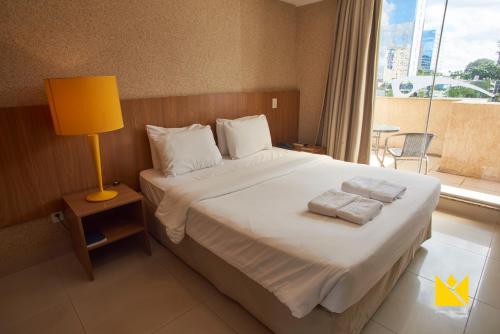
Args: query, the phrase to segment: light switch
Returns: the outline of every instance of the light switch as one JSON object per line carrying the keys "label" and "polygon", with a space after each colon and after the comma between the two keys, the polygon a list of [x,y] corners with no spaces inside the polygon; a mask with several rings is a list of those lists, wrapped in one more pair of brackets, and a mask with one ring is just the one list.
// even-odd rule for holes
{"label": "light switch", "polygon": [[272,98],[272,109],[277,109],[278,107],[278,102],[277,98]]}

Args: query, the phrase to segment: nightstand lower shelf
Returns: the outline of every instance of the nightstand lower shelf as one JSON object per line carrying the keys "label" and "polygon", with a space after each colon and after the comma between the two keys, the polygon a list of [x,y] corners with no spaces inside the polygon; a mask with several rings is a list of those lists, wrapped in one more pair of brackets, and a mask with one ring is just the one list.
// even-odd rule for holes
{"label": "nightstand lower shelf", "polygon": [[121,239],[140,233],[144,231],[144,227],[133,222],[124,222],[118,219],[115,221],[105,223],[100,226],[100,230],[106,238],[106,242],[100,243],[96,245],[91,247],[87,247],[88,250],[91,251],[96,249],[107,245]]}

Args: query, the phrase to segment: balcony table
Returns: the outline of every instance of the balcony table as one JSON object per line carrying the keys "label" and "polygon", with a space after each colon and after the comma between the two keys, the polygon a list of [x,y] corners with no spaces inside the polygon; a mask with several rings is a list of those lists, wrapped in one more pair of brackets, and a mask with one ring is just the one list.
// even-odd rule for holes
{"label": "balcony table", "polygon": [[374,134],[375,140],[374,153],[382,168],[383,167],[382,160],[379,156],[380,144],[380,140],[382,133],[393,133],[401,131],[399,126],[382,124],[374,124],[372,130]]}

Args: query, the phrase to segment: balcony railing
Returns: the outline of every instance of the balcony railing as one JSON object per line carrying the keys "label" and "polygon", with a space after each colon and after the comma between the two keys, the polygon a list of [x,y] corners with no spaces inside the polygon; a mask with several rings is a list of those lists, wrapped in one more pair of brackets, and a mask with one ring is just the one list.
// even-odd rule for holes
{"label": "balcony railing", "polygon": [[[432,169],[436,176],[442,176],[443,184],[451,184],[460,186],[467,180],[475,185],[470,187],[474,190],[492,194],[500,195],[500,103],[484,102],[475,100],[445,99],[433,99],[429,122],[428,131],[436,135],[427,153],[432,156]],[[428,98],[377,97],[375,105],[374,124],[385,124],[398,126],[401,132],[424,132],[429,102]],[[402,146],[402,141],[392,141],[390,145]],[[481,183],[485,187],[478,187]],[[382,137],[381,143],[385,142]]]}

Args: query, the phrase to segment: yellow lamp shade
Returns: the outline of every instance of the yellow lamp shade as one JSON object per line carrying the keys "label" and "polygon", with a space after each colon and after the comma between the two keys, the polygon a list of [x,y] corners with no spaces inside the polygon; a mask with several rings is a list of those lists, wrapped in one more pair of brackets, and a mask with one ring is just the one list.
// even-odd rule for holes
{"label": "yellow lamp shade", "polygon": [[116,76],[97,76],[93,77],[57,78],[44,80],[46,92],[48,99],[56,134],[61,135],[71,135],[94,134],[116,130],[123,127],[123,122],[117,85]]}
{"label": "yellow lamp shade", "polygon": [[92,150],[99,187],[99,191],[88,195],[86,199],[91,202],[99,202],[113,199],[119,194],[113,190],[104,190],[102,178],[99,138],[98,134],[123,128],[123,122],[117,85],[115,76],[99,76],[95,77],[57,78],[44,80],[45,87],[56,135],[88,135]]}

